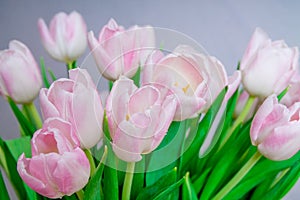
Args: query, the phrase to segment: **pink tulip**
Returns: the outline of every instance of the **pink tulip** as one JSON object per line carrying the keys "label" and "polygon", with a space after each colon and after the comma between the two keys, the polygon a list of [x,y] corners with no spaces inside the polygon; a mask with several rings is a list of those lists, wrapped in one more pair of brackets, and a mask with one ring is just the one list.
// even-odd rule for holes
{"label": "pink tulip", "polygon": [[274,93],[278,94],[287,87],[289,82],[295,71],[298,65],[298,57],[299,59],[298,47],[290,48],[282,41],[276,41],[272,42],[264,31],[259,28],[257,28],[252,36],[245,53],[241,61],[240,68],[242,72],[242,79],[244,87],[250,95],[256,96],[264,98]]}
{"label": "pink tulip", "polygon": [[71,124],[58,118],[53,118],[45,121],[43,128],[35,132],[31,142],[32,148],[32,158],[26,158],[23,152],[18,161],[17,169],[21,177],[28,186],[40,194],[50,198],[60,198],[65,195],[69,196],[83,188],[87,184],[90,173],[90,167],[89,162],[83,151],[77,146],[78,140],[72,134],[73,130]]}
{"label": "pink tulip", "polygon": [[42,79],[40,73],[39,68],[33,56],[28,48],[22,43],[18,41],[14,40],[9,43],[9,49],[4,50],[0,52],[0,95],[4,96],[4,97],[8,96],[13,99],[17,103],[21,103],[23,104],[32,102],[37,96],[39,91],[42,86]]}
{"label": "pink tulip", "polygon": [[61,12],[55,15],[51,21],[48,30],[48,28],[43,19],[38,19],[38,26],[42,42],[44,47],[51,57],[59,61],[69,63],[75,60],[82,55],[85,51],[87,44],[87,30],[85,22],[81,15],[75,11],[73,11],[68,15],[65,13]]}
{"label": "pink tulip", "polygon": [[298,74],[296,74],[289,83],[290,87],[288,90],[288,91],[281,100],[282,101],[280,102],[289,107],[290,106],[297,102],[300,102],[300,75]]}
{"label": "pink tulip", "polygon": [[155,44],[154,32],[153,28],[149,26],[141,27],[136,26],[132,27],[127,30],[120,26],[112,19],[103,27],[99,35],[98,41],[94,36],[94,32],[89,32],[88,37],[89,45],[99,70],[104,77],[110,80],[116,80],[122,75],[130,78],[134,76],[140,64],[145,61],[148,54],[150,50],[154,48]]}
{"label": "pink tulip", "polygon": [[112,140],[113,149],[116,155],[121,159],[128,162],[136,162],[142,159],[141,154],[147,154],[154,150],[161,142],[165,135],[174,116],[176,105],[176,99],[172,96],[167,96],[161,93],[156,87],[149,85],[139,88],[134,85],[133,81],[125,77],[122,77],[115,82],[107,101],[106,110],[109,126],[110,133]]}
{"label": "pink tulip", "polygon": [[[155,83],[169,90],[176,95],[178,102],[174,120],[178,121],[195,117],[201,112],[205,112],[220,92],[228,83],[228,79],[224,67],[216,58],[198,53],[188,46],[178,46],[172,54],[165,56],[159,51],[154,52],[149,58],[147,63],[144,67],[143,72],[143,84]],[[238,86],[240,81],[240,75],[238,71],[231,79],[231,86],[227,96],[227,100],[231,96]]]}
{"label": "pink tulip", "polygon": [[90,148],[97,144],[102,137],[102,131],[103,109],[100,97],[92,80],[86,70],[78,68],[70,71],[69,72],[70,79],[65,79],[63,78],[56,81],[47,89],[43,88],[40,93],[40,102],[42,114],[44,119],[55,117],[59,117],[71,123],[74,127],[82,148]]}
{"label": "pink tulip", "polygon": [[278,103],[276,95],[272,95],[267,98],[258,110],[253,120],[252,125],[250,131],[251,140],[253,145],[257,146],[262,155],[272,160],[284,160],[290,158],[300,150],[300,103],[295,103],[292,107],[288,108],[282,104]]}

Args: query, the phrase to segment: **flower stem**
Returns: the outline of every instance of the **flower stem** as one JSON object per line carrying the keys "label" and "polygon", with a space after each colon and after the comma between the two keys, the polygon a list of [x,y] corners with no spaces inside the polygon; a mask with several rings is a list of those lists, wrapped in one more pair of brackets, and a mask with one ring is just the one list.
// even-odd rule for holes
{"label": "flower stem", "polygon": [[96,167],[95,164],[93,157],[90,150],[88,149],[84,149],[84,151],[89,161],[90,165],[90,176],[92,177],[94,175]]}
{"label": "flower stem", "polygon": [[23,107],[25,111],[26,115],[31,123],[32,123],[35,128],[38,129],[42,127],[42,122],[39,114],[33,102],[26,104],[23,105]]}
{"label": "flower stem", "polygon": [[134,171],[135,166],[135,162],[128,162],[127,165],[127,169],[124,182],[122,194],[122,200],[130,200],[130,195],[132,183]]}
{"label": "flower stem", "polygon": [[256,152],[238,172],[221,190],[212,200],[217,200],[222,199],[236,186],[251,169],[259,160],[262,156],[257,150]]}
{"label": "flower stem", "polygon": [[83,190],[80,190],[76,192],[76,194],[79,200],[83,200],[84,198],[84,194]]}
{"label": "flower stem", "polygon": [[232,134],[239,124],[243,123],[245,120],[249,112],[252,107],[253,104],[256,97],[252,96],[250,96],[247,101],[245,106],[243,110],[236,120],[235,120],[233,124],[226,134],[224,139],[222,141],[219,147],[220,150],[223,146],[228,140]]}
{"label": "flower stem", "polygon": [[70,63],[67,63],[67,69],[68,71],[73,69],[73,67],[72,62],[68,62]]}

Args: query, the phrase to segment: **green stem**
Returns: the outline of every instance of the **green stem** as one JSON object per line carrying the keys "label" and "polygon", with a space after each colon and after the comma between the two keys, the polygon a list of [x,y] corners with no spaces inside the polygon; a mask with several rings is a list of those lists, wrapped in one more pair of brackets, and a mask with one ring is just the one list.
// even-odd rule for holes
{"label": "green stem", "polygon": [[33,124],[36,129],[38,129],[42,127],[42,121],[38,112],[33,102],[26,104],[23,105],[23,107],[25,111],[26,115],[31,123]]}
{"label": "green stem", "polygon": [[84,198],[84,194],[83,190],[80,190],[76,192],[76,194],[79,200],[83,200]]}
{"label": "green stem", "polygon": [[122,200],[130,200],[130,195],[132,183],[134,173],[135,163],[136,162],[128,162],[127,165],[127,169],[124,182],[122,194]]}
{"label": "green stem", "polygon": [[254,102],[256,98],[257,97],[251,96],[250,96],[247,101],[245,106],[243,110],[238,117],[234,122],[233,124],[226,134],[224,139],[222,141],[219,147],[219,151],[223,146],[228,140],[232,134],[239,124],[244,123],[245,120],[248,114],[251,109]]}
{"label": "green stem", "polygon": [[90,165],[90,176],[92,177],[94,175],[96,167],[95,164],[93,157],[90,150],[88,149],[84,149],[84,151],[89,161]]}
{"label": "green stem", "polygon": [[68,71],[73,69],[73,67],[72,62],[68,62],[70,63],[67,63],[67,69]]}
{"label": "green stem", "polygon": [[240,170],[221,190],[212,200],[218,200],[222,199],[236,186],[251,169],[259,160],[259,159],[263,156],[257,151]]}

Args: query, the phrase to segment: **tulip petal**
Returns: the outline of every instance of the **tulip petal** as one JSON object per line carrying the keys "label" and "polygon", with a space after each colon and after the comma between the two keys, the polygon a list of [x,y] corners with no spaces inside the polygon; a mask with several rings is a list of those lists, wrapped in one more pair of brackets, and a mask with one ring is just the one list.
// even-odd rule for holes
{"label": "tulip petal", "polygon": [[258,148],[261,153],[266,157],[272,160],[280,161],[281,160],[285,160],[290,158],[297,153],[300,149],[300,123],[298,122],[292,122],[294,123],[289,123],[283,126],[282,126],[275,128],[273,132],[268,135],[262,143],[258,145]]}

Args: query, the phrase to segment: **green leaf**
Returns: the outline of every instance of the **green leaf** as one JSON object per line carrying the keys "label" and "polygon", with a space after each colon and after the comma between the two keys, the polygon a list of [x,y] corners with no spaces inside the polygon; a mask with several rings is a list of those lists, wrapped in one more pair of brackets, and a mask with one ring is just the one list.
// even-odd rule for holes
{"label": "green leaf", "polygon": [[0,138],[0,145],[4,152],[5,156],[6,163],[8,171],[8,177],[10,180],[18,196],[22,199],[36,199],[36,193],[32,190],[24,183],[20,177],[18,172],[17,171],[17,161],[19,157],[23,152],[27,153],[27,155],[30,155],[30,151],[27,149],[30,149],[30,139],[29,137],[25,137],[19,138],[13,140],[3,141],[1,137]]}
{"label": "green leaf", "polygon": [[84,199],[93,200],[102,200],[101,195],[100,190],[101,192],[101,186],[102,176],[104,168],[104,163],[106,162],[107,154],[107,147],[105,146],[103,155],[99,164],[96,169],[96,171],[95,173],[91,178],[86,187],[84,195]]}
{"label": "green leaf", "polygon": [[44,60],[42,56],[40,59],[41,73],[43,81],[45,87],[48,88],[50,87],[50,84],[48,80],[46,70]]}
{"label": "green leaf", "polygon": [[9,103],[11,108],[19,123],[24,132],[25,132],[26,136],[30,136],[32,137],[36,129],[34,127],[26,118],[15,103],[9,96],[8,99],[8,103]]}
{"label": "green leaf", "polygon": [[192,184],[191,185],[191,181],[189,177],[189,173],[188,172],[184,178],[183,188],[182,197],[183,200],[198,200],[196,192]]}
{"label": "green leaf", "polygon": [[277,97],[278,101],[280,101],[286,94],[290,88],[291,86],[290,85],[286,87]]}
{"label": "green leaf", "polygon": [[72,65],[72,69],[76,69],[77,67],[77,62],[78,61],[74,60],[71,65]]}
{"label": "green leaf", "polygon": [[207,175],[210,173],[211,169],[212,168],[208,168],[199,176],[198,177],[192,184],[196,194],[198,194],[204,186],[206,179],[207,179]]}
{"label": "green leaf", "polygon": [[252,189],[264,180],[269,178],[270,176],[273,177],[275,173],[279,172],[292,166],[300,159],[300,153],[299,151],[296,155],[289,159],[284,161],[272,161],[268,159],[265,158],[256,164],[244,178],[226,197],[228,197],[228,199],[240,199],[241,197]]}
{"label": "green leaf", "polygon": [[135,75],[131,78],[134,82],[134,83],[138,88],[140,85],[140,79],[141,67],[139,66]]}
{"label": "green leaf", "polygon": [[8,192],[5,185],[2,174],[1,169],[0,172],[0,192],[1,190],[0,195],[0,199],[3,200],[8,200],[10,199],[8,193]]}
{"label": "green leaf", "polygon": [[184,178],[181,179],[175,183],[170,186],[154,198],[153,200],[163,200],[167,199],[170,194],[171,194],[183,184],[184,180]]}
{"label": "green leaf", "polygon": [[53,82],[57,80],[56,76],[55,76],[53,71],[52,71],[49,67],[48,72]]}
{"label": "green leaf", "polygon": [[174,168],[163,176],[158,180],[151,185],[146,187],[141,191],[137,197],[137,200],[152,199],[159,194],[176,182],[177,176],[177,168]]}
{"label": "green leaf", "polygon": [[182,160],[182,165],[183,167],[182,171],[183,173],[186,166],[190,163],[193,158],[198,158],[198,154],[201,147],[212,125],[217,114],[222,103],[227,90],[227,87],[222,90],[209,109],[199,124],[197,132],[195,137],[194,137],[192,142],[188,149],[184,152]]}
{"label": "green leaf", "polygon": [[186,130],[185,121],[181,122],[172,122],[172,123],[165,137],[162,142],[156,150],[150,154],[146,156],[148,162],[147,163],[146,185],[148,186],[151,185],[164,175],[174,168],[176,166],[180,156],[182,149],[183,142],[182,141],[185,135]]}
{"label": "green leaf", "polygon": [[108,83],[109,87],[109,91],[111,91],[114,84],[114,82],[109,80]]}
{"label": "green leaf", "polygon": [[107,144],[108,154],[106,162],[106,166],[105,164],[104,168],[103,177],[104,175],[103,182],[103,191],[104,199],[117,200],[119,199],[118,176],[118,172],[116,169],[116,164],[115,166],[116,160],[117,159],[115,156],[112,150],[110,142],[106,139],[105,142],[106,146]]}
{"label": "green leaf", "polygon": [[298,162],[290,168],[284,176],[266,193],[262,193],[262,199],[279,199],[283,198],[294,185],[299,179],[300,175],[300,160],[298,160]]}
{"label": "green leaf", "polygon": [[[210,199],[214,193],[224,185],[231,177],[234,174],[238,171],[242,163],[238,163],[238,161],[242,156],[245,151],[250,145],[250,140],[248,136],[251,123],[248,123],[245,128],[241,131],[237,128],[224,146],[221,150],[212,161],[208,163],[207,167],[211,167],[212,171],[206,183],[201,195],[201,199]],[[239,137],[235,138],[234,135],[238,133]]]}

